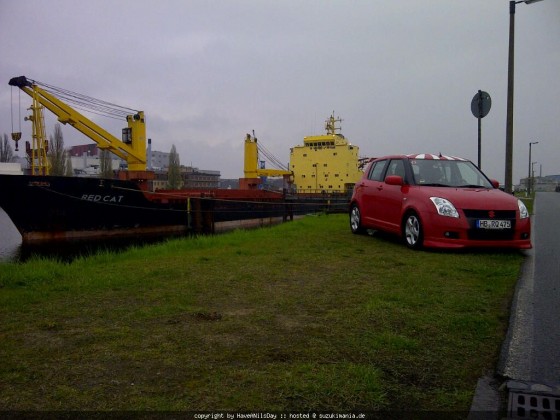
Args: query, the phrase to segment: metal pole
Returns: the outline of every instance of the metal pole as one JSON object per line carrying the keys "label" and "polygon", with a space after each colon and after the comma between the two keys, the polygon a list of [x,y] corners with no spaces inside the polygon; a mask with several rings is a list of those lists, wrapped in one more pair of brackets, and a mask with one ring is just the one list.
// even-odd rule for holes
{"label": "metal pole", "polygon": [[478,112],[479,110],[478,117],[478,167],[481,171],[481,126],[482,104],[482,91],[478,89]]}
{"label": "metal pole", "polygon": [[507,105],[506,139],[505,162],[505,191],[509,193],[513,192],[512,182],[513,148],[513,110],[514,88],[514,40],[515,18],[515,1],[510,1],[510,15],[509,38],[508,71]]}
{"label": "metal pole", "polygon": [[532,171],[531,184],[533,190],[534,176],[534,164],[538,163],[536,162],[532,162],[532,166],[531,167]]}
{"label": "metal pole", "polygon": [[529,166],[528,170],[527,187],[527,196],[529,196],[531,192],[532,188],[531,169],[531,157],[532,145],[534,144],[538,144],[538,142],[530,142],[529,145]]}
{"label": "metal pole", "polygon": [[478,121],[478,167],[481,171],[482,168],[481,167],[481,119],[479,116]]}
{"label": "metal pole", "polygon": [[527,182],[527,196],[530,196],[531,192],[531,154],[532,142],[530,142],[529,145],[529,164]]}

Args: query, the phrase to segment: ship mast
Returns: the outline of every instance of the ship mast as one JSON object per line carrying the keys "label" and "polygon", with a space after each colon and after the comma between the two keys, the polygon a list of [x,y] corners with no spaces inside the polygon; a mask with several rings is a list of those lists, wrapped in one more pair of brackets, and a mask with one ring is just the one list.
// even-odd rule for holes
{"label": "ship mast", "polygon": [[336,123],[341,123],[343,120],[339,117],[335,118],[334,115],[334,110],[332,114],[325,122],[325,128],[326,130],[328,135],[337,135],[336,131],[338,130],[339,132],[341,131],[341,127],[340,126],[336,127]]}

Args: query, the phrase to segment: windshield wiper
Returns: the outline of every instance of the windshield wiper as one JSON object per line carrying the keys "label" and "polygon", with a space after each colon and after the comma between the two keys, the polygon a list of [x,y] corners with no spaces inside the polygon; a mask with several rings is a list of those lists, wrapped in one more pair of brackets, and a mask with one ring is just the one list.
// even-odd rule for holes
{"label": "windshield wiper", "polygon": [[422,183],[417,185],[424,186],[443,187],[450,187],[450,185],[438,183]]}
{"label": "windshield wiper", "polygon": [[470,184],[466,184],[468,185],[461,185],[456,188],[481,188],[488,189],[490,188],[482,185]]}

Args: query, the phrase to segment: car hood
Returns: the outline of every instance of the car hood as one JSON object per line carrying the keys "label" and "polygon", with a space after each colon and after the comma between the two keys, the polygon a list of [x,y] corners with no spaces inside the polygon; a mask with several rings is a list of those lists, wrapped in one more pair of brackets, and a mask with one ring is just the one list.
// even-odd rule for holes
{"label": "car hood", "polygon": [[440,197],[451,201],[454,206],[459,209],[502,210],[518,210],[517,198],[498,189],[472,188],[436,187],[420,187],[422,193],[426,198],[433,197]]}

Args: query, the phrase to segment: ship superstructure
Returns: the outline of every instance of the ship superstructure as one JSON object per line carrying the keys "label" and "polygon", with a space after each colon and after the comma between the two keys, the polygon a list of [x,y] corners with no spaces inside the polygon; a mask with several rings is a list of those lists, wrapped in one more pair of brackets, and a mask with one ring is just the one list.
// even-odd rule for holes
{"label": "ship superstructure", "polygon": [[362,172],[359,167],[359,147],[351,144],[341,133],[341,127],[336,125],[342,121],[339,117],[335,118],[333,113],[325,123],[326,135],[306,136],[302,145],[294,146],[290,151],[290,169],[294,175],[294,184],[298,192],[306,193],[343,192],[351,191],[354,185],[362,176]]}

